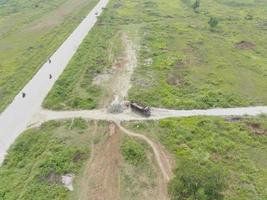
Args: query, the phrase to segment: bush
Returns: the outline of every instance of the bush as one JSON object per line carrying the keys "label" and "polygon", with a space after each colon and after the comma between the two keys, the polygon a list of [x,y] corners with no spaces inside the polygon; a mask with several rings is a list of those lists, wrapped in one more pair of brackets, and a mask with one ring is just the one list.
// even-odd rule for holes
{"label": "bush", "polygon": [[142,146],[137,142],[133,140],[128,140],[124,141],[121,147],[121,149],[124,159],[131,164],[136,165],[136,166],[142,163],[145,159],[145,152]]}
{"label": "bush", "polygon": [[186,200],[190,199],[207,200],[218,200],[223,199],[223,195],[220,193],[224,190],[225,184],[224,176],[221,169],[212,163],[206,163],[204,164],[189,160],[182,160],[175,172],[175,177],[170,181],[169,186],[169,190],[170,196],[172,200]]}
{"label": "bush", "polygon": [[211,28],[213,28],[217,26],[219,22],[217,18],[213,17],[211,17],[208,23],[209,24]]}

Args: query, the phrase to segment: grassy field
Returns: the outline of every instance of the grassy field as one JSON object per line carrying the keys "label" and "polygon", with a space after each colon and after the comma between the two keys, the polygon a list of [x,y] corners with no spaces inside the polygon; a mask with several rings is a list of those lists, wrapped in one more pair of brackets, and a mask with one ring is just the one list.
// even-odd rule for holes
{"label": "grassy field", "polygon": [[146,143],[128,137],[124,137],[121,146],[121,150],[123,157],[125,161],[123,164],[120,175],[121,183],[121,199],[126,200],[155,199],[159,198],[157,191],[158,184],[157,182],[158,174],[162,174],[157,168],[157,164],[154,157],[152,151]]}
{"label": "grassy field", "polygon": [[67,199],[69,194],[67,189],[61,184],[61,176],[69,173],[77,175],[79,174],[84,162],[90,157],[90,147],[88,144],[91,140],[91,125],[82,120],[78,119],[71,122],[55,122],[53,121],[45,124],[39,129],[33,129],[25,132],[15,143],[11,148],[8,155],[5,160],[3,165],[0,169],[0,200],[26,199]]}
{"label": "grassy field", "polygon": [[[267,124],[266,116],[254,118],[245,118],[241,119],[235,118],[229,119],[210,117],[195,117],[176,119],[169,119],[151,122],[135,122],[127,123],[124,125],[136,132],[146,134],[159,141],[171,152],[177,163],[177,170],[174,171],[175,176],[170,183],[170,192],[177,192],[185,195],[188,199],[190,192],[197,188],[195,195],[199,192],[206,197],[197,199],[216,199],[208,195],[210,191],[208,190],[210,186],[215,187],[216,182],[223,183],[224,186],[220,193],[222,197],[217,199],[236,200],[234,199],[244,200],[248,200],[252,199],[263,200],[267,198],[266,184],[267,184]],[[183,184],[188,186],[179,191]],[[187,199],[185,198],[180,198],[173,196],[173,199]],[[196,199],[196,196],[191,196],[192,199]],[[176,184],[176,188],[171,187]],[[199,183],[197,187],[194,184]]]}
{"label": "grassy field", "polygon": [[49,0],[45,1],[37,0],[32,1],[30,0],[0,0],[0,85],[0,112],[11,102],[14,97],[37,71],[41,64],[47,61],[48,58],[87,14],[91,10],[98,0]]}
{"label": "grassy field", "polygon": [[[262,0],[244,0],[241,4],[239,0],[214,0],[201,1],[198,11],[193,9],[194,0],[177,0],[169,1],[155,0],[135,1],[125,0],[121,1],[111,0],[107,9],[85,41],[45,102],[45,107],[56,109],[90,109],[99,106],[99,99],[103,98],[105,92],[103,87],[92,86],[92,78],[110,68],[120,49],[120,38],[118,33],[127,31],[130,33],[137,29],[140,43],[140,49],[138,53],[138,66],[132,79],[133,86],[129,93],[129,99],[146,105],[173,108],[183,108],[187,109],[196,108],[225,107],[256,105],[265,105],[267,101],[267,92],[266,43],[267,31],[266,19],[267,3]],[[210,27],[209,22],[211,18],[218,22],[217,26]]]}
{"label": "grassy field", "polygon": [[[117,1],[113,1],[111,0],[108,7],[100,17],[98,22],[90,32],[76,53],[64,72],[60,77],[56,84],[44,102],[44,107],[57,110],[84,109],[92,109],[101,106],[101,99],[105,98],[105,97],[108,92],[103,85],[93,85],[93,78],[111,69],[113,64],[118,57],[121,56],[123,50],[122,46],[123,46],[121,37],[122,33],[126,33],[133,41],[138,35],[139,25],[132,24],[128,25],[128,19],[124,18],[119,12],[122,6],[122,4]],[[134,20],[134,17],[130,18]]]}
{"label": "grassy field", "polygon": [[[144,4],[153,17],[154,21],[145,25],[144,30],[143,47],[140,54],[140,66],[136,71],[134,79],[134,86],[130,92],[130,99],[147,105],[174,108],[183,108],[187,109],[194,108],[225,107],[255,105],[267,104],[267,93],[266,42],[266,19],[267,3],[264,1],[243,0],[241,4],[239,0],[233,0],[201,1],[199,11],[195,12],[192,7],[194,2],[193,0],[168,1],[153,0],[155,1],[145,1]],[[216,18],[219,22],[216,27],[211,28],[208,23],[211,17]]]}
{"label": "grassy field", "polygon": [[[56,199],[60,200],[73,199],[85,199],[90,192],[100,192],[92,187],[90,178],[92,178],[88,173],[92,175],[102,170],[103,166],[99,165],[93,172],[91,167],[101,159],[104,163],[106,159],[98,157],[106,146],[111,145],[109,131],[107,122],[87,122],[81,119],[77,119],[70,121],[51,121],[44,124],[39,128],[28,130],[19,137],[9,150],[8,154],[3,164],[0,169],[0,200],[10,200],[25,199],[29,200],[42,199]],[[119,173],[117,177],[119,186],[116,190],[120,199],[143,199],[149,197],[153,199],[157,198],[157,193],[159,189],[158,177],[159,171],[152,150],[143,142],[123,135],[119,141],[118,146],[113,146],[106,156],[114,156],[114,149],[118,148],[121,159],[120,163],[117,169]],[[74,174],[73,183],[74,189],[73,193],[63,186],[61,180],[61,175]],[[104,169],[115,170],[113,166],[108,166]],[[100,180],[100,184],[107,184],[104,180]],[[110,183],[110,179],[106,177],[102,177]],[[85,192],[85,197],[80,194]],[[112,188],[112,184],[106,186]],[[113,159],[114,166],[117,165]],[[110,173],[108,176],[113,177]]]}

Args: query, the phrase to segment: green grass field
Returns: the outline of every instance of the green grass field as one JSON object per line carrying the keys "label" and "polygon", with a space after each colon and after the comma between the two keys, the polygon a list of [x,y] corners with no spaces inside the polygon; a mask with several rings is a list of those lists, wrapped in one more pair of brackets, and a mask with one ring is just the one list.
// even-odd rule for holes
{"label": "green grass field", "polygon": [[[205,1],[201,1],[199,12],[195,13],[192,7],[194,1],[187,0],[175,1],[164,1],[156,0],[154,1],[145,1],[144,4],[155,21],[145,24],[144,29],[143,48],[141,48],[139,68],[136,71],[133,82],[134,86],[130,92],[130,99],[147,105],[172,108],[183,108],[187,109],[196,108],[225,107],[255,105],[266,105],[267,101],[267,60],[265,55],[267,48],[265,41],[267,36],[266,31],[266,19],[267,3],[264,1],[243,0],[241,4],[239,0],[223,1],[213,1],[209,0]],[[217,18],[219,23],[217,27],[213,28],[209,27],[208,21],[212,17]]]}
{"label": "green grass field", "polygon": [[[108,7],[79,50],[45,102],[45,107],[56,109],[90,109],[98,106],[98,102],[104,95],[104,88],[92,86],[92,78],[110,67],[114,61],[114,57],[116,50],[116,44],[120,46],[120,39],[117,32],[121,32],[138,29],[138,35],[140,43],[140,49],[138,53],[138,65],[132,79],[133,86],[129,92],[129,99],[146,105],[171,108],[183,109],[259,105],[267,105],[267,63],[266,54],[267,48],[266,43],[267,31],[266,19],[267,3],[262,0],[245,0],[241,2],[237,0],[215,0],[201,1],[199,11],[195,12],[193,8],[194,0],[175,0],[169,1],[155,0],[135,1],[125,0],[121,1],[111,0]],[[210,27],[209,22],[210,18],[216,18],[219,24],[215,27]]]}
{"label": "green grass field", "polygon": [[42,63],[46,62],[48,58],[65,39],[71,32],[88,13],[91,9],[96,4],[97,0],[49,0],[45,1],[37,0],[32,1],[28,0],[12,0],[8,1],[4,0],[0,0],[0,84],[0,112],[11,102],[14,97],[38,70]]}
{"label": "green grass field", "polygon": [[[12,200],[23,199],[28,200],[45,199],[62,200],[71,199],[76,200],[80,198],[81,191],[86,192],[90,185],[83,187],[84,179],[88,181],[84,175],[90,168],[87,164],[93,154],[94,162],[105,144],[111,145],[105,142],[111,137],[108,132],[108,123],[104,122],[90,122],[80,119],[76,119],[71,121],[51,121],[44,124],[39,128],[30,129],[22,134],[11,147],[3,164],[0,168],[0,200]],[[120,188],[117,188],[120,194],[121,199],[142,199],[148,196],[156,196],[153,192],[157,186],[157,165],[150,147],[144,142],[123,136],[119,142],[122,161],[118,169],[119,173],[118,179]],[[74,191],[70,192],[67,188],[64,187],[61,181],[61,175],[72,174],[74,175],[73,183]],[[102,166],[97,166],[97,169],[101,170]]]}
{"label": "green grass field", "polygon": [[[267,120],[266,116],[254,118],[232,119],[228,119],[212,117],[195,117],[176,119],[171,119],[149,122],[136,122],[126,123],[125,126],[139,133],[145,134],[162,143],[172,155],[176,162],[177,170],[174,171],[176,177],[171,181],[170,186],[175,182],[180,181],[186,177],[192,180],[193,184],[188,184],[187,189],[194,190],[198,177],[205,188],[208,184],[215,185],[216,174],[207,178],[212,169],[217,173],[221,180],[216,180],[225,182],[225,186],[221,193],[226,200],[248,200],[252,199],[263,200],[267,198],[267,193],[266,189],[267,179]],[[178,194],[183,194],[186,190],[178,190]],[[200,199],[215,199],[206,197]],[[187,199],[179,197],[174,199]],[[196,200],[196,195],[191,198]],[[185,177],[186,173],[191,173]],[[205,195],[209,192],[205,190]],[[183,166],[187,166],[184,170]]]}
{"label": "green grass field", "polygon": [[61,176],[69,173],[79,175],[83,163],[90,157],[90,146],[92,126],[82,120],[78,119],[71,122],[72,121],[56,122],[49,122],[45,124],[39,129],[33,129],[25,132],[22,136],[17,139],[14,145],[10,148],[9,153],[5,160],[3,165],[0,169],[0,200],[31,199],[67,199],[69,194],[68,191],[61,182]]}

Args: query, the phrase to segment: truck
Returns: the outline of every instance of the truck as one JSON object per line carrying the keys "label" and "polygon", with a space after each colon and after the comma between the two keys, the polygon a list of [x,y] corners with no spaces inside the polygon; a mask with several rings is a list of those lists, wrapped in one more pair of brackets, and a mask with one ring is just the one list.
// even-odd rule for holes
{"label": "truck", "polygon": [[141,106],[134,102],[130,102],[130,106],[132,110],[141,114],[146,117],[150,117],[151,115],[151,111],[150,107],[146,106]]}

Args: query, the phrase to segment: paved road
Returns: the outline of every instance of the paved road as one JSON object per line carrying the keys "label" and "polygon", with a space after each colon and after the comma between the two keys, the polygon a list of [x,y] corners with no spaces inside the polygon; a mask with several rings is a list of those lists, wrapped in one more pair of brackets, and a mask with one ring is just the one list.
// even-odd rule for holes
{"label": "paved road", "polygon": [[[102,8],[107,6],[108,0],[100,0],[96,6],[65,41],[51,57],[51,63],[47,62],[41,68],[37,73],[14,99],[12,103],[1,113],[0,118],[0,164],[1,164],[7,151],[10,146],[14,141],[27,127],[27,125],[30,121],[34,114],[40,110],[42,102],[50,90],[53,86],[56,80],[63,71],[81,43],[87,34],[97,21],[97,17],[95,15],[96,11],[99,15],[102,11]],[[22,99],[22,92],[26,92],[26,98]],[[53,78],[49,80],[49,74],[52,74]]]}

